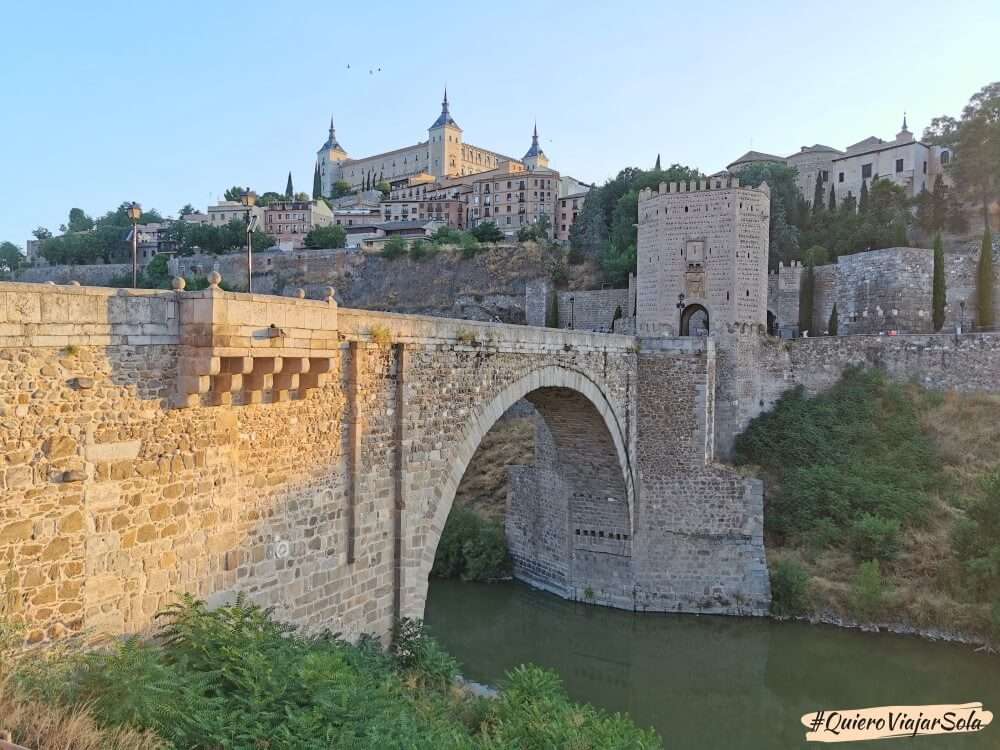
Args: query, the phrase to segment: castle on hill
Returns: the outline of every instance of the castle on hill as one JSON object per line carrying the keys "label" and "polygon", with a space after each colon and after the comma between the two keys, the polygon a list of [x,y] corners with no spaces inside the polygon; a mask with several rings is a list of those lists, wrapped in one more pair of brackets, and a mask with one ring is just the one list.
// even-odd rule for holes
{"label": "castle on hill", "polygon": [[352,158],[337,140],[332,117],[327,140],[317,152],[317,163],[323,195],[330,195],[335,183],[342,180],[350,184],[353,189],[363,189],[383,181],[392,183],[423,174],[438,178],[461,177],[497,169],[508,163],[521,166],[527,171],[548,168],[548,159],[538,145],[537,134],[524,158],[516,159],[464,141],[462,129],[451,115],[446,89],[440,114],[427,130],[427,139],[412,145],[361,158]]}

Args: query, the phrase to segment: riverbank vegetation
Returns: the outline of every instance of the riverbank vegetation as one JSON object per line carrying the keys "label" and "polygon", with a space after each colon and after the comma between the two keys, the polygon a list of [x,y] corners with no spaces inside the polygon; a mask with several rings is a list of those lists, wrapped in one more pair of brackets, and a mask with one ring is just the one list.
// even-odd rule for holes
{"label": "riverbank vegetation", "polygon": [[[498,699],[476,697],[454,684],[458,664],[427,636],[420,622],[403,620],[396,629],[392,648],[385,652],[377,640],[368,638],[354,646],[329,633],[308,638],[273,620],[269,612],[242,600],[209,612],[203,603],[187,598],[159,615],[163,626],[154,641],[128,640],[101,651],[59,650],[22,656],[0,684],[0,728],[11,732],[13,741],[33,747],[175,749],[267,747],[271,750],[321,748],[485,748],[570,748],[581,750],[611,748],[643,750],[662,746],[652,730],[639,730],[628,718],[570,702],[554,673],[523,665],[509,674]],[[8,652],[1,663],[11,665]]]}
{"label": "riverbank vegetation", "polygon": [[913,385],[892,384],[877,372],[850,369],[832,389],[811,398],[800,389],[787,393],[772,411],[754,420],[736,444],[738,463],[755,465],[765,481],[765,533],[771,571],[775,615],[825,615],[865,623],[899,624],[917,629],[1000,640],[1000,447],[1000,398],[994,396],[932,393]]}

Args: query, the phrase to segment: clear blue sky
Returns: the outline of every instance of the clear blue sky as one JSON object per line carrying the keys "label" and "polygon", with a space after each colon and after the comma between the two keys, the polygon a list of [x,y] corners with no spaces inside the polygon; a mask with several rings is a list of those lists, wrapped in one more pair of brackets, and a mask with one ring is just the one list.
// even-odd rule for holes
{"label": "clear blue sky", "polygon": [[117,2],[57,2],[6,4],[0,29],[0,238],[22,246],[36,225],[57,229],[74,205],[95,216],[129,199],[172,216],[187,201],[202,209],[231,184],[249,184],[257,190],[282,190],[290,169],[297,189],[310,192],[314,157],[333,113],[340,143],[356,157],[420,141],[439,112],[442,87],[447,83],[454,116],[472,143],[518,157],[528,148],[535,118],[553,168],[585,180],[602,181],[625,166],[651,166],[656,156],[713,172],[749,148],[786,155],[814,141],[840,147],[872,135],[893,137],[905,109],[917,135],[935,114],[957,114],[973,92],[1000,76],[999,2],[824,2],[714,3],[550,2],[439,3]]}

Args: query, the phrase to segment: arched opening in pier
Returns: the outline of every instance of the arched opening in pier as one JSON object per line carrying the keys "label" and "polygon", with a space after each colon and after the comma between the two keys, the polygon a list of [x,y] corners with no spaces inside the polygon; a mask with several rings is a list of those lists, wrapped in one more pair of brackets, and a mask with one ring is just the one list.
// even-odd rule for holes
{"label": "arched opening in pier", "polygon": [[632,507],[633,487],[624,434],[610,404],[594,384],[574,372],[548,367],[548,385],[531,388],[533,378],[508,388],[482,412],[469,431],[455,466],[454,487],[443,494],[430,535],[430,560],[425,575],[479,580],[494,577],[498,540],[507,562],[499,569],[515,579],[560,596],[621,606],[631,601],[630,570],[634,528]]}

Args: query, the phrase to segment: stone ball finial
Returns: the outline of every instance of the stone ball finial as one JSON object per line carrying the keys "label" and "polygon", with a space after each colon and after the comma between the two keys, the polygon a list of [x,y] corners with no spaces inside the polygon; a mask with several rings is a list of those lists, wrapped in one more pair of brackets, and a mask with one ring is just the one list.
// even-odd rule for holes
{"label": "stone ball finial", "polygon": [[296,291],[296,297],[300,299],[304,299],[306,295],[305,290],[302,288],[298,288]]}
{"label": "stone ball finial", "polygon": [[180,276],[175,276],[172,280],[171,284],[173,289],[176,291],[183,291],[186,287],[186,279]]}
{"label": "stone ball finial", "polygon": [[325,289],[325,302],[336,304],[336,291],[334,287],[330,286]]}
{"label": "stone ball finial", "polygon": [[71,280],[69,283],[70,286],[80,286],[80,282],[76,280]]}
{"label": "stone ball finial", "polygon": [[48,285],[56,285],[56,284],[53,280],[49,280],[45,282]]}
{"label": "stone ball finial", "polygon": [[212,271],[208,276],[208,280],[210,288],[218,289],[220,284],[222,280],[221,274],[216,271]]}

